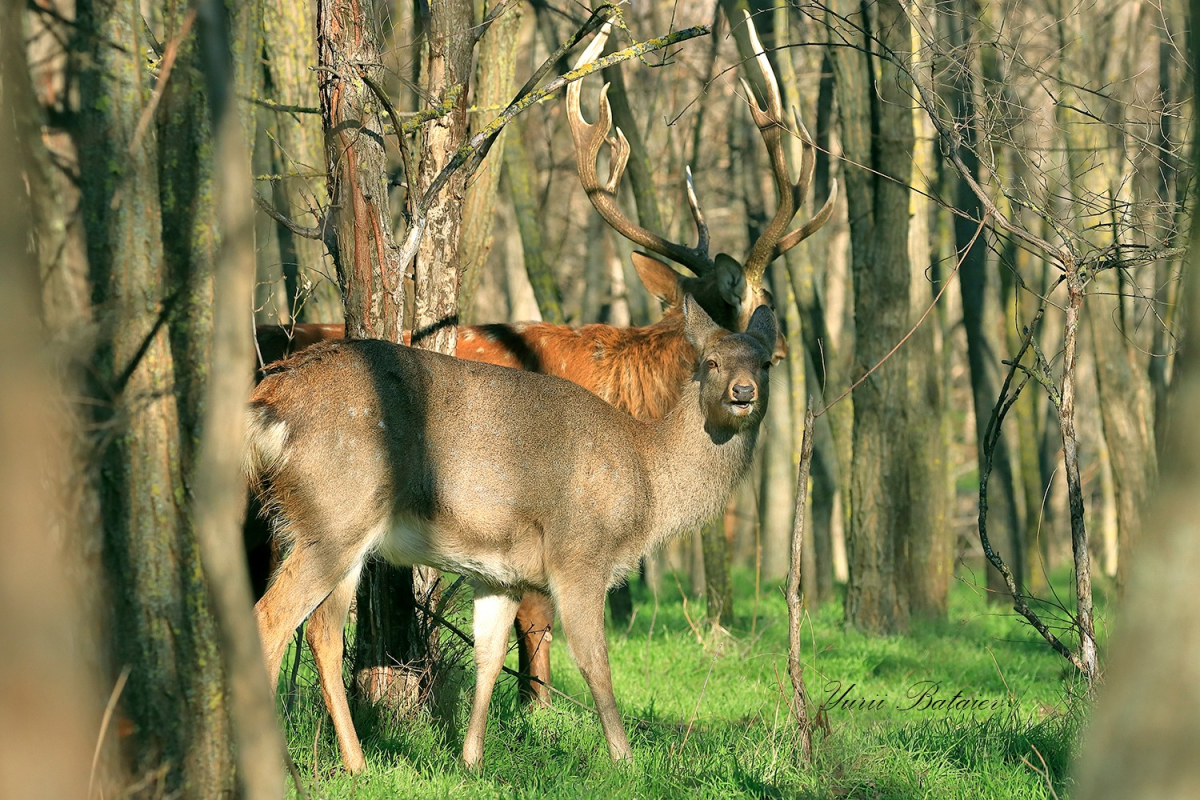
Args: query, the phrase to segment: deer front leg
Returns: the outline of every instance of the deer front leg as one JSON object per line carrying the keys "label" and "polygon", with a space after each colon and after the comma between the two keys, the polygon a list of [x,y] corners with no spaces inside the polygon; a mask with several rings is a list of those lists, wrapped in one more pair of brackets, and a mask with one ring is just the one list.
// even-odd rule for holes
{"label": "deer front leg", "polygon": [[632,754],[615,700],[611,680],[604,625],[605,586],[595,587],[555,586],[554,597],[562,627],[572,654],[592,694],[608,744],[611,757],[618,761],[632,759]]}
{"label": "deer front leg", "polygon": [[475,590],[474,614],[475,655],[477,667],[477,681],[470,720],[463,747],[463,761],[469,767],[476,767],[482,758],[488,710],[495,681],[503,665],[508,646],[508,632],[519,604],[519,599],[501,591],[478,585]]}
{"label": "deer front leg", "polygon": [[554,614],[554,608],[549,598],[540,593],[531,591],[524,596],[516,614],[516,630],[520,672],[525,676],[519,679],[520,698],[535,707],[549,707],[551,678],[550,652]]}
{"label": "deer front leg", "polygon": [[344,628],[350,605],[355,593],[361,570],[361,564],[346,575],[333,591],[317,608],[311,616],[306,631],[306,637],[313,654],[325,703],[332,718],[343,762],[349,773],[360,773],[365,767],[365,761],[348,706],[342,669],[344,649]]}

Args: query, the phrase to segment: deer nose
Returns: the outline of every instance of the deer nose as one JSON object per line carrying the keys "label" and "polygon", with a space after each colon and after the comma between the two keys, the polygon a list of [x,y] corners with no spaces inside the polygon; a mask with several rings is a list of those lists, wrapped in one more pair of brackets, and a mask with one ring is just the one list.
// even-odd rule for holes
{"label": "deer nose", "polygon": [[756,396],[756,390],[753,385],[745,384],[734,384],[731,389],[732,399],[736,402],[749,402],[754,400]]}

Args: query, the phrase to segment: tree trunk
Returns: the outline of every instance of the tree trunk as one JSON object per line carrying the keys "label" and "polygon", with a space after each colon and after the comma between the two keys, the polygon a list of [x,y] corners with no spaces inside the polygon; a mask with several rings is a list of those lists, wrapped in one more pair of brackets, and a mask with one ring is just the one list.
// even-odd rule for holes
{"label": "tree trunk", "polygon": [[[320,115],[267,110],[261,115],[269,138],[270,172],[280,178],[258,188],[281,213],[298,224],[311,227],[321,224],[319,213],[328,206]],[[318,63],[316,42],[311,34],[315,29],[315,4],[294,0],[269,0],[263,4],[262,44],[265,98],[283,106],[318,107],[318,74],[311,69]],[[288,288],[289,315],[306,322],[335,322],[343,320],[342,303],[338,285],[327,278],[337,273],[334,262],[321,241],[298,236],[272,220],[278,238],[280,259]]]}
{"label": "tree trunk", "polygon": [[[429,5],[428,56],[422,77],[426,95],[435,103],[456,97],[449,114],[426,123],[423,130],[422,153],[415,183],[421,196],[469,136],[466,118],[474,44],[473,11],[471,0],[432,0]],[[426,232],[419,245],[414,270],[412,344],[416,347],[452,356],[456,353],[460,275],[459,248],[468,175],[459,171],[428,207]],[[422,639],[409,642],[413,653],[422,649],[428,686],[435,686],[439,676],[431,673],[440,655],[439,628],[425,613],[417,618],[425,621]],[[432,609],[440,596],[440,572],[430,566],[412,567],[412,594],[422,604]]]}
{"label": "tree trunk", "polygon": [[[503,166],[510,193],[522,245],[523,259],[529,281],[534,293],[542,320],[556,324],[565,324],[565,319],[559,292],[550,265],[545,262],[542,238],[542,225],[537,213],[533,189],[536,170],[530,160],[519,130],[515,130],[503,156]],[[587,258],[600,257],[603,241],[593,241]]]}
{"label": "tree trunk", "polygon": [[[978,224],[960,216],[954,216],[954,233],[956,252],[965,253],[959,273],[976,434],[976,454],[981,470],[984,462],[983,439],[998,392],[996,376],[998,344],[989,335],[991,314],[987,307],[989,277],[987,267],[988,250],[983,236],[976,236]],[[962,159],[976,181],[980,180],[980,162],[974,150],[978,139],[976,106],[972,81],[974,62],[970,57],[973,35],[970,24],[981,14],[976,0],[961,0],[959,7],[943,15],[951,43],[964,63],[951,72],[954,77],[950,82],[956,126],[963,134]],[[1022,552],[1017,540],[1019,525],[1011,458],[1006,439],[1002,437],[997,443],[993,457],[993,470],[989,483],[989,533],[994,548],[1010,567],[1019,586],[1023,583]],[[977,220],[982,218],[983,208],[964,177],[954,173],[956,206]],[[985,562],[987,595],[991,602],[1006,601],[1008,594],[1003,577],[992,565]]]}
{"label": "tree trunk", "polygon": [[[954,558],[954,533],[948,518],[950,483],[947,454],[949,447],[941,332],[934,314],[923,317],[940,288],[930,282],[933,263],[931,241],[932,186],[926,176],[933,176],[933,125],[922,108],[913,108],[914,143],[912,176],[918,190],[910,194],[911,214],[908,245],[913,289],[910,316],[912,322],[922,321],[908,343],[909,358],[910,464],[908,476],[911,513],[906,516],[903,537],[908,543],[904,575],[911,614],[928,619],[944,619],[947,613]],[[931,61],[912,59],[916,79],[931,85],[933,78]]]}
{"label": "tree trunk", "polygon": [[[77,301],[87,316],[86,278],[78,269],[86,266],[77,250],[51,249],[43,234],[58,233],[57,244],[69,241],[67,225],[52,229],[34,207],[64,220],[58,190],[38,198],[38,191],[51,189],[48,153],[44,149],[25,47],[24,4],[12,2],[0,8],[0,224],[0,327],[6,346],[0,357],[0,458],[0,542],[4,555],[0,562],[0,640],[5,643],[0,665],[0,687],[4,687],[0,727],[0,786],[13,797],[36,798],[82,797],[94,792],[111,797],[120,790],[102,760],[89,787],[89,766],[100,725],[98,698],[111,689],[98,666],[97,606],[91,605],[103,596],[95,573],[80,569],[89,545],[100,538],[90,502],[76,503],[76,495],[94,499],[86,488],[91,479],[75,412],[63,398],[77,396],[74,370],[58,380],[51,369],[79,351],[59,352],[63,344],[77,345],[80,319],[58,316]],[[52,263],[75,280],[63,285],[64,274],[38,269]],[[28,249],[31,228],[36,232],[37,261]],[[63,59],[60,51],[52,68],[62,78]]]}
{"label": "tree trunk", "polygon": [[[835,47],[834,60],[845,155],[856,166],[845,171],[846,193],[851,219],[857,373],[862,374],[880,362],[909,330],[912,273],[908,254],[909,208],[908,182],[914,142],[910,78],[902,68],[874,54],[873,35],[905,66],[912,46],[909,22],[899,1],[887,0],[869,8],[844,0],[833,7],[863,30],[848,30],[831,18],[829,24],[858,47]],[[908,403],[908,349],[901,349],[857,389],[854,399],[853,460],[850,477],[851,511],[846,543],[850,572],[845,611],[848,624],[874,633],[896,633],[908,628],[909,606],[904,579],[907,519],[913,512],[912,487],[906,479],[912,447]]]}
{"label": "tree trunk", "polygon": [[[344,304],[346,335],[350,338],[376,338],[399,342],[403,328],[403,285],[388,203],[386,157],[379,101],[364,78],[381,87],[383,73],[375,23],[363,6],[323,0],[317,6],[317,42],[320,67],[320,98],[325,131],[325,154],[332,213],[331,225],[336,236],[338,277]],[[358,623],[356,633],[354,670],[356,688],[364,698],[403,711],[411,710],[424,696],[421,678],[426,672],[426,653],[415,608],[411,570],[401,570],[370,560],[364,568],[357,595]]]}
{"label": "tree trunk", "polygon": [[[501,170],[505,162],[506,141],[511,132],[504,130],[493,144],[486,160],[476,172],[467,188],[459,253],[462,266],[462,280],[459,292],[459,303],[464,319],[470,318],[480,276],[492,248],[492,231]],[[514,78],[522,16],[520,5],[512,5],[490,27],[480,43],[474,104],[481,108],[503,107],[511,100],[514,88]],[[477,113],[472,119],[472,133],[480,128],[488,117]],[[511,133],[514,138],[520,135],[517,131]],[[493,1],[483,9],[494,6]]]}
{"label": "tree trunk", "polygon": [[[225,699],[227,692],[216,636],[216,628],[188,505],[188,489],[203,372],[181,384],[165,321],[169,320],[175,342],[182,343],[178,367],[189,368],[201,362],[199,341],[209,332],[210,317],[172,318],[205,294],[212,274],[187,272],[188,283],[176,283],[184,276],[167,266],[163,248],[164,222],[160,199],[160,181],[160,164],[174,182],[188,166],[208,163],[191,155],[186,165],[171,163],[152,125],[135,142],[135,132],[152,90],[141,53],[143,21],[135,8],[102,2],[80,4],[79,23],[91,50],[80,65],[80,95],[85,97],[77,137],[84,170],[80,179],[99,334],[94,386],[97,429],[106,432],[100,476],[105,540],[105,563],[113,588],[113,655],[115,663],[131,665],[131,674],[121,707],[135,729],[129,750],[135,775],[170,764],[165,788],[196,798],[233,790],[233,757]],[[191,179],[198,192],[206,184],[209,166],[199,166]],[[185,74],[195,63],[185,50],[180,72]],[[168,31],[173,35],[178,18],[168,17]],[[108,45],[112,40],[125,45],[122,51]]]}

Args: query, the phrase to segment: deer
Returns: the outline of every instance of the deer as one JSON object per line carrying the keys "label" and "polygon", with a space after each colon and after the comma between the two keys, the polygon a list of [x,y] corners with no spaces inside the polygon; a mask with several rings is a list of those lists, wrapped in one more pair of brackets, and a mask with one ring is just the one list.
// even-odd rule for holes
{"label": "deer", "polygon": [[269,676],[274,684],[292,633],[305,619],[326,706],[332,717],[343,761],[353,773],[366,767],[342,682],[343,630],[364,559],[375,553],[398,565],[424,564],[464,576],[473,585],[476,689],[461,758],[472,769],[481,763],[490,697],[507,650],[508,634],[522,597],[532,590],[550,598],[596,707],[613,760],[632,757],[613,691],[604,630],[605,594],[650,550],[718,514],[749,468],[769,396],[769,375],[778,330],[773,311],[760,305],[741,334],[721,329],[690,296],[681,307],[684,335],[697,356],[679,390],[679,403],[658,421],[637,420],[586,389],[562,378],[467,361],[380,340],[327,340],[273,365],[250,396],[244,473],[265,507],[272,509],[287,554],[255,611]]}
{"label": "deer", "polygon": [[[639,247],[688,269],[693,275],[685,275],[649,253],[633,252],[633,264],[646,289],[666,305],[662,319],[647,326],[627,327],[593,324],[576,327],[538,322],[465,326],[458,328],[457,353],[458,358],[558,376],[580,385],[639,420],[662,419],[679,401],[679,388],[692,370],[696,352],[684,334],[683,298],[689,294],[721,328],[743,331],[758,306],[772,306],[772,299],[762,283],[767,265],[818,230],[831,218],[839,188],[835,181],[820,211],[788,234],[787,229],[810,191],[815,165],[815,151],[809,133],[797,115],[796,130],[802,145],[798,181],[792,183],[783,147],[784,116],[778,83],[749,16],[745,20],[757,58],[753,63],[763,76],[766,92],[764,105],[750,101],[751,113],[769,152],[778,198],[776,214],[741,262],[723,253],[710,255],[709,228],[697,197],[690,169],[686,173],[686,196],[697,234],[694,247],[672,242],[634,223],[621,210],[616,197],[630,154],[630,145],[618,127],[614,137],[606,84],[599,94],[596,122],[588,123],[581,112],[581,83],[568,84],[566,96],[567,119],[574,145],[577,170],[590,202],[612,228]],[[515,619],[520,670],[527,677],[524,688],[536,704],[549,705],[551,631],[554,619],[552,602],[538,591],[526,593]],[[259,326],[258,335],[263,361],[271,361],[320,342],[344,336],[342,324],[298,324],[290,326]],[[604,47],[607,27],[580,56],[576,68],[593,61]],[[597,177],[597,161],[605,145],[611,148],[607,181]],[[779,359],[786,352],[783,337],[778,332],[773,357]],[[748,82],[742,81],[748,98],[755,98]]]}

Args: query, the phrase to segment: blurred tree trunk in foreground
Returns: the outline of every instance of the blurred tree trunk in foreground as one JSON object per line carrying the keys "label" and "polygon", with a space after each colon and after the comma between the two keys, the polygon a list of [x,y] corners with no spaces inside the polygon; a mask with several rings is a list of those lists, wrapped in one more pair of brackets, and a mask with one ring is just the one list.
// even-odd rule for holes
{"label": "blurred tree trunk in foreground", "polygon": [[[1195,579],[1200,570],[1200,429],[1193,411],[1200,403],[1200,342],[1196,326],[1200,318],[1200,296],[1191,285],[1200,273],[1200,228],[1193,220],[1190,251],[1184,277],[1189,305],[1184,316],[1189,328],[1177,360],[1172,405],[1178,416],[1171,422],[1172,440],[1163,447],[1162,473],[1152,517],[1128,571],[1127,603],[1111,643],[1106,675],[1078,764],[1077,795],[1102,800],[1152,800],[1193,797],[1200,782],[1200,762],[1195,757],[1195,747],[1200,738],[1200,621],[1194,611]],[[1193,80],[1200,65],[1200,31],[1191,31]],[[1200,139],[1193,134],[1193,168],[1200,167]],[[1192,19],[1200,18],[1200,1],[1191,0]]]}

